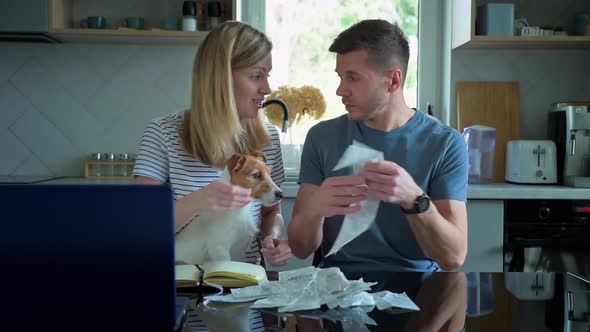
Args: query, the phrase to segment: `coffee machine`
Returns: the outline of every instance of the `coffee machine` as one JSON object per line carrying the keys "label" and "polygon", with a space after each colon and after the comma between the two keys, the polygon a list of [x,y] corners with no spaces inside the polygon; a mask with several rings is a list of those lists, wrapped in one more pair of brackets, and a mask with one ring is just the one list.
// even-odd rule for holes
{"label": "coffee machine", "polygon": [[548,131],[550,139],[554,141],[556,145],[557,155],[557,167],[558,183],[568,186],[590,188],[590,102],[560,102],[551,105],[548,115]]}

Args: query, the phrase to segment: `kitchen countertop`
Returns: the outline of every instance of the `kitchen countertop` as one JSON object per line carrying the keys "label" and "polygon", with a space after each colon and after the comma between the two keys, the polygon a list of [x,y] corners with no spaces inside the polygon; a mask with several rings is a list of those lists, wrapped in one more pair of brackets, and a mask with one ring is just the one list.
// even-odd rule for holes
{"label": "kitchen countertop", "polygon": [[[495,200],[518,199],[590,199],[590,188],[577,188],[554,185],[527,185],[503,183],[493,183],[491,184],[470,184],[468,188],[468,199],[484,199]],[[282,187],[285,198],[292,198],[296,197],[297,192],[299,185],[294,182],[285,182]]]}

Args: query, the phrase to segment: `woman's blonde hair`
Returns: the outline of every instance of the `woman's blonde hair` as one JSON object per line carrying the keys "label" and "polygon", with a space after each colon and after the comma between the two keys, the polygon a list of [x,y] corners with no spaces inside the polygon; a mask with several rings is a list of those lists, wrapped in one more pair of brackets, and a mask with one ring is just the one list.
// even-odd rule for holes
{"label": "woman's blonde hair", "polygon": [[264,34],[246,23],[234,21],[229,21],[221,24],[209,32],[197,51],[193,66],[191,110],[185,113],[181,133],[182,145],[189,155],[205,164],[222,168],[234,153],[250,153],[269,143],[269,137],[261,114],[255,119],[240,119],[236,107],[232,70],[251,67],[269,55],[273,45]]}

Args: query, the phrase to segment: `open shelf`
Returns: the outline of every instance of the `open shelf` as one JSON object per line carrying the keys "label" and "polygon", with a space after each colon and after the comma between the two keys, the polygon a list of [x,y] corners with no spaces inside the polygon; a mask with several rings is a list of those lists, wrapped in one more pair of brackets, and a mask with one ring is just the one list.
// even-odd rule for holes
{"label": "open shelf", "polygon": [[194,31],[196,32],[184,31],[152,30],[110,29],[53,29],[49,31],[50,35],[59,40],[65,42],[72,42],[111,43],[128,43],[130,42],[144,44],[193,44],[202,40],[207,35],[207,31]]}
{"label": "open shelf", "polygon": [[[128,43],[151,44],[194,44],[203,40],[209,31],[205,30],[206,12],[198,11],[197,16],[201,18],[198,31],[160,30],[160,21],[164,18],[174,18],[181,20],[182,0],[144,0],[133,2],[141,4],[139,7],[130,2],[117,0],[49,0],[48,35],[62,42],[91,43]],[[88,16],[105,16],[107,24],[106,29],[94,29],[80,28],[80,21]],[[222,7],[222,21],[236,19],[236,0],[220,0]],[[124,18],[130,16],[139,16],[144,18],[145,25],[144,29],[140,30],[125,28],[120,28]],[[197,0],[199,8],[206,8],[207,0]]]}
{"label": "open shelf", "polygon": [[[572,24],[576,13],[590,11],[590,2],[582,1],[576,2],[572,0],[568,1],[556,0],[547,0],[535,2],[523,0],[452,0],[452,49],[496,48],[529,49],[579,49],[590,48],[590,36],[573,36]],[[477,12],[476,7],[489,2],[515,3],[515,17],[526,17],[532,25],[539,24],[545,24],[551,26],[560,26],[571,34],[567,36],[485,36],[476,34],[476,18]],[[556,9],[560,15],[555,15]]]}
{"label": "open shelf", "polygon": [[504,48],[525,49],[529,48],[542,49],[544,48],[549,49],[558,48],[563,49],[586,48],[590,48],[590,36],[512,36],[501,37],[491,36],[474,36],[468,41],[454,48]]}

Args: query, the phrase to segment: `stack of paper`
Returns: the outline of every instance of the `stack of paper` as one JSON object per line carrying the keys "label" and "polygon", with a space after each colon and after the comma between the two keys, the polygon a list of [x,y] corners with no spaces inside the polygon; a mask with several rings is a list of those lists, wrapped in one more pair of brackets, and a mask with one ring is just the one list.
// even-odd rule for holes
{"label": "stack of paper", "polygon": [[420,310],[405,293],[397,294],[386,291],[373,294],[367,292],[375,283],[368,283],[361,280],[347,280],[343,273],[337,268],[322,269],[310,267],[300,269],[280,272],[278,281],[262,281],[259,285],[231,290],[231,294],[223,295],[215,295],[206,297],[206,301],[231,302],[254,302],[250,308],[277,308],[281,312],[317,309],[326,304],[330,309],[338,307],[345,308],[360,306],[376,306],[381,310],[393,307],[414,310]]}

